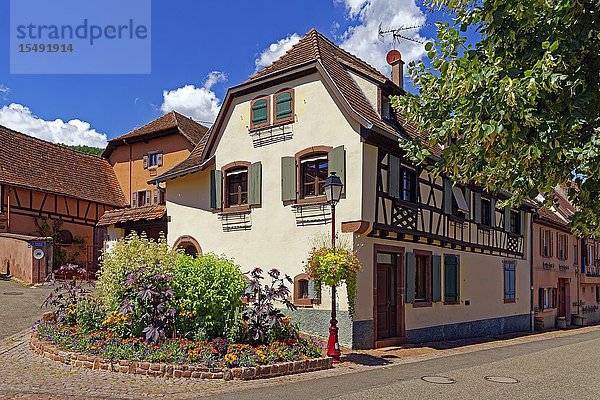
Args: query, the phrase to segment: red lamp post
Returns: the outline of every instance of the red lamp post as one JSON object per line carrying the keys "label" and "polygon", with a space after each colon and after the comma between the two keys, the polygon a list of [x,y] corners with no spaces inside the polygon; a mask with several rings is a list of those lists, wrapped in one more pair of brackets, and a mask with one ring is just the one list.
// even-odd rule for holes
{"label": "red lamp post", "polygon": [[[336,237],[335,212],[335,206],[340,199],[342,190],[344,185],[335,172],[331,172],[331,174],[326,180],[324,186],[327,200],[331,207],[332,235],[332,248],[335,255],[336,245],[335,241]],[[336,315],[336,286],[332,285],[332,305],[327,352],[327,355],[333,359],[333,363],[336,364],[340,362],[341,353],[338,338],[338,331]]]}

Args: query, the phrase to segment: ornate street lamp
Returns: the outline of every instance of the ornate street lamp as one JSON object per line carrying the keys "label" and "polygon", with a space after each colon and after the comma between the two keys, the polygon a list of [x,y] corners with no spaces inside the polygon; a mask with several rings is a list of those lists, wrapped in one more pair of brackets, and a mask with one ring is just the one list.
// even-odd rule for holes
{"label": "ornate street lamp", "polygon": [[[344,186],[341,180],[334,171],[331,174],[325,181],[324,188],[327,200],[331,207],[332,237],[332,247],[334,254],[336,250],[335,241],[336,236],[335,213],[335,206],[340,200],[343,187]],[[332,284],[332,305],[327,354],[328,356],[333,358],[333,363],[339,363],[341,354],[338,339],[338,331],[336,315],[336,286]]]}

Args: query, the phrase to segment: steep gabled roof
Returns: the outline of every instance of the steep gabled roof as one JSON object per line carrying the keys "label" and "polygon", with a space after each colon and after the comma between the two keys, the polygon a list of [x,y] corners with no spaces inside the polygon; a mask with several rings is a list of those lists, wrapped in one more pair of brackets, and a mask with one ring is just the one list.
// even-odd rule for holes
{"label": "steep gabled roof", "polygon": [[150,137],[176,133],[180,134],[190,142],[194,146],[200,142],[208,130],[208,128],[190,118],[184,116],[175,111],[171,111],[160,117],[136,129],[125,134],[110,140],[106,149],[103,154],[105,158],[109,157],[114,148],[122,144],[126,141],[131,142],[148,139]]}
{"label": "steep gabled roof", "polygon": [[10,129],[0,125],[0,183],[29,188],[119,207],[126,206],[127,202],[121,190],[113,170],[109,163],[104,159],[95,156],[89,155],[41,140]]}
{"label": "steep gabled roof", "polygon": [[[202,153],[200,157],[195,149],[188,159],[155,179],[159,181],[172,178],[180,174],[186,173],[205,161],[215,143],[220,127],[224,122],[226,110],[234,97],[250,92],[254,88],[267,86],[274,80],[284,76],[293,76],[300,72],[319,71],[323,77],[324,84],[328,86],[340,100],[343,108],[367,129],[395,140],[402,138],[423,138],[424,134],[411,122],[399,117],[392,121],[384,120],[373,107],[348,71],[353,70],[384,87],[394,94],[401,94],[405,92],[384,75],[366,62],[342,49],[313,28],[304,37],[277,60],[252,76],[248,80],[237,86],[229,89],[206,144],[202,144]],[[440,148],[429,148],[434,155],[440,155]]]}
{"label": "steep gabled roof", "polygon": [[149,206],[116,209],[105,212],[98,222],[96,226],[106,226],[119,223],[154,220],[163,218],[166,214],[166,205],[151,205]]}

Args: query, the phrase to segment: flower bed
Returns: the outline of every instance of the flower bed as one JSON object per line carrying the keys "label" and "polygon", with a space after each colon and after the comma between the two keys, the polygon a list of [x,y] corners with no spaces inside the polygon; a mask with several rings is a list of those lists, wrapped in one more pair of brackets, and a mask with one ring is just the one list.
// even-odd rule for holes
{"label": "flower bed", "polygon": [[97,331],[86,334],[75,327],[59,324],[55,322],[42,322],[34,326],[30,344],[31,348],[39,355],[71,366],[128,373],[178,378],[213,379],[255,379],[332,368],[332,359],[320,356],[321,348],[309,339],[273,343],[255,347],[243,344],[235,344],[227,345],[224,341],[198,342],[182,339],[170,339],[154,343],[150,343],[137,338],[119,339],[110,332]]}

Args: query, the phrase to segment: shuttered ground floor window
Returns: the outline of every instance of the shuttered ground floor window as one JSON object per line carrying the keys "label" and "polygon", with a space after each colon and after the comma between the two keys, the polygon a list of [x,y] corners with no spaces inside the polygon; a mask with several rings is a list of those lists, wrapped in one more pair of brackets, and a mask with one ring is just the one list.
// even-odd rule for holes
{"label": "shuttered ground floor window", "polygon": [[459,290],[459,274],[460,276],[459,257],[456,255],[444,255],[444,301],[451,304],[453,303],[457,303],[460,301]]}
{"label": "shuttered ground floor window", "polygon": [[556,308],[557,306],[557,288],[539,288],[539,296],[538,303],[539,309],[543,310],[547,309]]}
{"label": "shuttered ground floor window", "polygon": [[516,292],[515,288],[516,284],[515,267],[515,261],[504,261],[504,302],[516,302]]}
{"label": "shuttered ground floor window", "polygon": [[441,255],[432,255],[431,252],[419,250],[406,253],[406,303],[411,303],[417,306],[431,305],[432,302],[437,302],[441,301]]}

